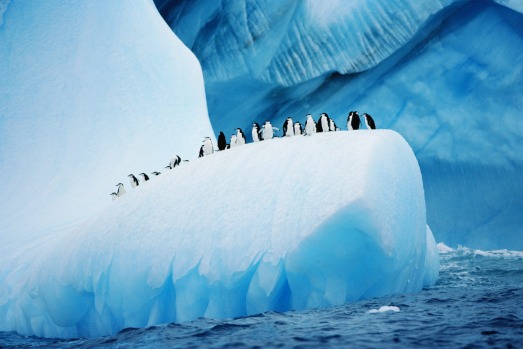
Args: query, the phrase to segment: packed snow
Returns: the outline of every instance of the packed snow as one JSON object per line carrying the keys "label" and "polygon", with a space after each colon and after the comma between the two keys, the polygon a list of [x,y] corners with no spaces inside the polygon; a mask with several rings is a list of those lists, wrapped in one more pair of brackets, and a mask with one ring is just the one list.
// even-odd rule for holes
{"label": "packed snow", "polygon": [[184,163],[127,192],[76,230],[0,257],[0,330],[47,337],[97,336],[116,332],[127,327],[139,327],[168,322],[182,322],[200,317],[227,318],[274,310],[280,311],[331,306],[361,299],[403,292],[415,292],[436,282],[439,260],[436,244],[426,224],[423,185],[418,163],[410,147],[400,135],[390,130],[361,130],[323,133],[309,136],[279,138],[243,145]]}
{"label": "packed snow", "polygon": [[150,0],[92,1],[0,1],[0,95],[0,171],[3,175],[0,184],[0,219],[2,226],[0,233],[0,254],[16,247],[19,241],[31,241],[69,230],[110,203],[110,196],[120,181],[129,187],[127,175],[162,171],[173,154],[192,159],[197,155],[203,136],[214,136],[207,113],[202,73],[198,60],[169,29]]}
{"label": "packed snow", "polygon": [[456,248],[458,244],[483,249],[523,249],[520,228],[523,224],[523,183],[520,179],[523,168],[523,121],[519,116],[523,107],[523,37],[522,2],[517,0],[463,1],[374,0],[370,1],[280,1],[276,2],[224,0],[207,2],[156,0],[156,4],[173,30],[195,53],[202,63],[211,121],[216,132],[248,127],[253,120],[261,124],[268,120],[279,128],[288,116],[303,122],[310,112],[316,120],[324,110],[340,125],[345,125],[348,110],[367,111],[375,117],[378,127],[394,129],[405,137],[414,150],[422,170],[426,192],[428,221],[438,240]]}

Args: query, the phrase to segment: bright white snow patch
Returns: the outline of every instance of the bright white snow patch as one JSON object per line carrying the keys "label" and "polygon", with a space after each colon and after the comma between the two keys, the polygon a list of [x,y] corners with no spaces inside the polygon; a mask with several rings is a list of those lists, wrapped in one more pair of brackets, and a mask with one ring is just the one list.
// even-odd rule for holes
{"label": "bright white snow patch", "polygon": [[396,306],[382,306],[378,309],[372,309],[367,312],[370,313],[375,313],[392,312],[400,312],[400,308]]}
{"label": "bright white snow patch", "polygon": [[133,189],[109,205],[106,210],[69,234],[57,235],[45,242],[14,251],[0,257],[0,330],[54,337],[96,336],[113,333],[126,327],[140,327],[160,323],[185,321],[201,317],[226,318],[272,310],[280,311],[338,305],[344,302],[396,293],[420,291],[424,284],[434,284],[436,276],[430,271],[438,268],[437,254],[434,243],[428,243],[422,180],[416,158],[403,138],[392,130],[335,132],[252,143],[198,159],[156,177],[145,186]]}

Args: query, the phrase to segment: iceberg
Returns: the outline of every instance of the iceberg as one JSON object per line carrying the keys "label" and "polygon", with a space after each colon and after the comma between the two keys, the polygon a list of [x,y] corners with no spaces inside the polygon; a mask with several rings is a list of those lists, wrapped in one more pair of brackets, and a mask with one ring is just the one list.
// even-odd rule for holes
{"label": "iceberg", "polygon": [[128,174],[163,170],[174,153],[186,159],[197,155],[203,137],[214,135],[207,113],[202,73],[199,63],[193,54],[170,30],[150,0],[133,1],[132,5],[123,0],[109,1],[86,1],[48,2],[0,1],[0,125],[0,172],[4,174],[0,186],[0,222],[0,255],[24,242],[30,243],[69,230],[110,203],[110,193],[116,190],[115,184],[122,182],[129,188]]}
{"label": "iceberg", "polygon": [[460,244],[481,249],[523,249],[519,231],[523,223],[523,184],[519,175],[523,171],[522,140],[523,124],[518,116],[523,107],[523,25],[521,0],[457,1],[449,0],[427,1],[408,0],[336,1],[323,2],[313,1],[233,1],[227,0],[206,2],[155,0],[156,5],[173,30],[201,61],[204,76],[210,117],[216,133],[240,127],[249,129],[252,122],[270,120],[277,128],[289,116],[302,121],[309,112],[317,119],[321,112],[328,112],[338,125],[345,125],[349,110],[358,110],[373,115],[378,127],[392,129],[402,134],[412,147],[420,164],[425,183],[428,221],[438,240],[455,247]]}
{"label": "iceberg", "polygon": [[331,306],[361,299],[405,292],[416,292],[436,282],[439,258],[435,241],[426,223],[424,191],[420,169],[412,149],[398,133],[388,130],[365,131],[361,130],[279,138],[248,144],[191,161],[163,174],[128,192],[75,230],[0,256],[0,330],[47,337],[97,336],[114,333],[126,327],[142,327],[161,323],[186,321],[200,317],[228,318],[274,310],[280,311]]}

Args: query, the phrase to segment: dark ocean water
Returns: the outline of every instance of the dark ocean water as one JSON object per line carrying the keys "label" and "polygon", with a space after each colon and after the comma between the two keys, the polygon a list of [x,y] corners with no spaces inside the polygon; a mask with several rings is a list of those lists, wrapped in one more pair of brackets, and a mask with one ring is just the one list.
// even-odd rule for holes
{"label": "dark ocean water", "polygon": [[[363,301],[327,309],[265,314],[229,320],[200,319],[189,323],[164,325],[140,329],[126,329],[113,336],[95,339],[55,340],[20,336],[14,333],[0,332],[0,348],[7,348],[219,348],[266,347],[305,348],[332,347],[385,348],[523,348],[523,252],[502,251],[485,252],[462,248],[441,254],[441,267],[439,280],[435,286],[416,294],[399,295]],[[396,307],[394,311],[370,312],[383,306]]]}

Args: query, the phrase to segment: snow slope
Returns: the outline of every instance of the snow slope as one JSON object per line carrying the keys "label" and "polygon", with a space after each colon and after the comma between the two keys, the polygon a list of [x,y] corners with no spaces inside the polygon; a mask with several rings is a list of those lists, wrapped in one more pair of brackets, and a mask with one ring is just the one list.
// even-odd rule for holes
{"label": "snow slope", "polygon": [[16,245],[18,240],[31,240],[67,230],[110,203],[110,193],[116,190],[115,184],[122,182],[129,187],[128,174],[161,170],[175,153],[187,158],[196,158],[203,137],[213,135],[208,117],[201,68],[195,57],[170,30],[158,13],[152,1],[95,0],[91,1],[0,1],[0,169],[2,176],[0,183],[0,222],[0,254]]}
{"label": "snow slope", "polygon": [[252,143],[186,163],[127,193],[75,231],[0,257],[0,330],[51,337],[97,336],[115,332],[126,327],[142,327],[158,323],[187,321],[199,317],[226,318],[272,310],[299,309],[337,305],[349,301],[395,293],[420,291],[423,285],[434,285],[438,275],[439,257],[434,239],[426,224],[423,186],[419,167],[411,148],[399,134],[386,130],[315,134],[310,137],[295,137]]}
{"label": "snow slope", "polygon": [[306,113],[312,113],[316,120],[321,112],[328,112],[338,125],[344,125],[349,110],[358,110],[373,115],[379,127],[393,129],[401,133],[412,146],[420,163],[425,183],[429,224],[434,230],[437,239],[453,246],[460,244],[485,249],[507,248],[523,250],[520,228],[523,224],[523,182],[519,179],[523,166],[523,123],[519,116],[523,106],[523,26],[521,1],[512,0],[428,1],[407,0],[331,1],[283,1],[273,2],[248,0],[242,1],[228,0],[204,2],[156,0],[157,7],[179,37],[195,52],[202,64],[211,120],[216,133],[240,127],[249,129],[252,122],[270,120],[278,128],[289,115],[304,123]]}

